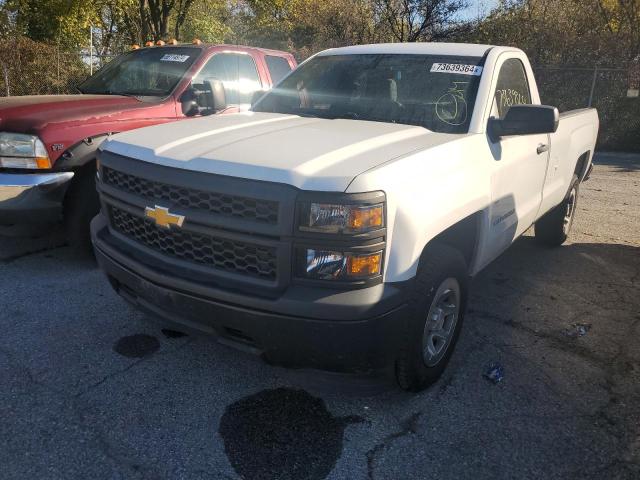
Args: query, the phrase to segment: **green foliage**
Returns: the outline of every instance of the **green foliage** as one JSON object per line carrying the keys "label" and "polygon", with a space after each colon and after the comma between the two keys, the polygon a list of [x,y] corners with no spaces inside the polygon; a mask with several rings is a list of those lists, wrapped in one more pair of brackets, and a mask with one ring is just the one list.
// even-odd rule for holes
{"label": "green foliage", "polygon": [[[625,96],[632,75],[626,73],[625,66],[640,63],[640,0],[499,0],[496,8],[485,18],[470,22],[459,22],[458,15],[467,0],[32,0],[0,0],[0,95],[6,94],[4,74],[8,75],[12,94],[67,93],[88,73],[87,55],[91,28],[95,55],[107,55],[100,62],[129,49],[132,44],[143,44],[149,40],[178,38],[182,42],[198,38],[206,42],[254,45],[291,51],[300,60],[322,49],[354,44],[396,41],[436,41],[449,40],[516,46],[525,50],[536,67],[543,100],[565,109],[586,106],[590,91],[594,65],[622,70],[599,73],[594,99],[601,118],[601,146],[640,149],[639,137],[640,101]],[[590,67],[574,71],[566,70],[568,66]],[[540,65],[553,65],[563,68],[541,69]]]}
{"label": "green foliage", "polygon": [[511,2],[503,2],[468,35],[464,35],[459,39],[484,43],[514,45],[525,50],[534,63],[574,65],[619,65],[621,61],[627,61],[640,54],[640,0],[519,0]]}
{"label": "green foliage", "polygon": [[182,27],[180,36],[185,42],[197,38],[207,43],[222,43],[232,32],[231,28],[229,24],[231,17],[231,11],[228,4],[225,0],[196,0],[191,6],[189,13]]}
{"label": "green foliage", "polygon": [[[11,95],[27,95],[64,93],[71,92],[74,86],[87,76],[89,68],[77,55],[70,55],[60,50],[57,46],[34,41],[21,35],[8,40],[8,48],[0,49],[0,95],[5,96],[8,90]],[[5,83],[5,73],[9,81],[9,89]]]}

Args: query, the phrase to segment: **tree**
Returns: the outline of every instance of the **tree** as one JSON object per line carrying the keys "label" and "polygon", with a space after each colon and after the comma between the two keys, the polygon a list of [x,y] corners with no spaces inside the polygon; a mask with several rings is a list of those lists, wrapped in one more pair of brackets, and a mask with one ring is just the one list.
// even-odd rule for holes
{"label": "tree", "polygon": [[430,41],[443,39],[460,32],[465,25],[456,21],[457,14],[468,5],[465,0],[373,0],[375,11],[381,22],[387,26],[395,41],[404,42]]}
{"label": "tree", "polygon": [[595,65],[617,67],[640,54],[640,0],[587,0],[577,1],[555,0],[518,0],[516,1],[504,1],[469,33],[459,38],[463,40],[495,44],[504,44],[518,46],[526,51],[534,64]]}
{"label": "tree", "polygon": [[151,34],[154,40],[167,39],[169,34],[170,17],[175,16],[174,27],[174,33],[175,37],[180,37],[180,30],[186,19],[193,0],[139,0],[139,5],[140,17],[143,28],[143,32]]}
{"label": "tree", "polygon": [[195,0],[184,19],[184,23],[179,26],[180,32],[178,32],[178,27],[174,29],[176,38],[186,40],[197,38],[204,42],[215,43],[223,43],[226,37],[231,37],[233,32],[232,29],[233,13],[227,0]]}

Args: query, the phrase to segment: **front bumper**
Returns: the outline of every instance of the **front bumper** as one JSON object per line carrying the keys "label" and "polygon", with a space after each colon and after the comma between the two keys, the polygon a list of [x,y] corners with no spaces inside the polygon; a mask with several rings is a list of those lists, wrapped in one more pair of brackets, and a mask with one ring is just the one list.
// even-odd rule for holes
{"label": "front bumper", "polygon": [[57,221],[62,212],[62,204],[66,191],[73,176],[74,172],[58,172],[56,173],[36,173],[30,174],[0,173],[0,225],[4,225],[20,223],[30,223],[53,222]]}
{"label": "front bumper", "polygon": [[92,235],[97,261],[118,293],[135,307],[167,322],[177,324],[188,330],[196,330],[216,335],[224,343],[260,354],[269,363],[298,368],[313,368],[339,372],[370,372],[382,369],[392,364],[397,354],[406,319],[405,284],[380,284],[367,288],[347,291],[297,285],[290,285],[278,298],[265,298],[186,281],[155,269],[119,251],[103,216],[99,215],[92,221]]}

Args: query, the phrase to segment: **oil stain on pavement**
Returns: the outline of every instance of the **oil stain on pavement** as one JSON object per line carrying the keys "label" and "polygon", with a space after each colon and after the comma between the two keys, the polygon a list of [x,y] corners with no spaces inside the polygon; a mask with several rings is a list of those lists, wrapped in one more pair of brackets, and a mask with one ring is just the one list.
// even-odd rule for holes
{"label": "oil stain on pavement", "polygon": [[153,354],[160,348],[160,344],[157,338],[153,336],[142,334],[134,334],[136,335],[127,336],[120,338],[116,343],[113,348],[116,353],[129,358],[141,358]]}
{"label": "oil stain on pavement", "polygon": [[331,471],[342,452],[344,430],[347,425],[364,421],[361,417],[353,416],[336,418],[327,409],[324,400],[311,396],[307,391],[282,388],[266,390],[242,399],[228,406],[220,422],[219,433],[224,442],[227,457],[238,475],[246,479],[311,480],[323,480]]}

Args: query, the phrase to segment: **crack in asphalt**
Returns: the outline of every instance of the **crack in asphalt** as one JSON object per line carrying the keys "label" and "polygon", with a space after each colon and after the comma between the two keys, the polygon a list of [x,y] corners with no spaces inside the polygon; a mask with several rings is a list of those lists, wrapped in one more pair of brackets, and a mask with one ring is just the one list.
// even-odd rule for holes
{"label": "crack in asphalt", "polygon": [[75,394],[74,397],[78,398],[100,386],[112,379],[117,377],[131,370],[135,367],[142,363],[157,357],[169,355],[177,352],[184,348],[195,341],[195,338],[189,338],[178,346],[171,349],[157,351],[149,355],[133,361],[127,366],[125,368],[114,371],[106,375],[101,379],[88,387],[84,390]]}
{"label": "crack in asphalt", "polygon": [[[583,359],[588,361],[604,373],[605,384],[601,386],[607,396],[607,402],[592,413],[582,412],[581,417],[593,420],[595,424],[605,428],[608,433],[629,447],[633,445],[633,440],[628,438],[630,434],[624,430],[624,425],[619,422],[619,417],[624,415],[616,415],[611,412],[619,403],[619,395],[616,390],[620,387],[619,382],[615,380],[616,376],[625,379],[628,375],[628,365],[634,363],[627,353],[629,346],[623,343],[617,343],[617,352],[610,358],[605,358],[594,353],[586,347],[560,338],[552,334],[538,331],[512,319],[506,319],[499,314],[477,309],[470,309],[469,313],[491,321],[497,322],[528,334],[546,342],[548,347],[578,356]],[[639,314],[626,330],[626,334],[622,338],[637,338],[637,330],[640,325],[640,316]],[[640,462],[626,460],[620,455],[616,461],[612,462],[613,466],[625,463],[640,468]],[[552,388],[550,382],[542,381],[546,386],[556,393],[566,396]],[[501,349],[501,347],[488,340],[495,347]]]}
{"label": "crack in asphalt", "polygon": [[118,471],[120,464],[134,463],[119,456],[117,457],[112,453],[110,445],[96,425],[89,425],[84,420],[83,413],[76,401],[77,397],[61,390],[56,389],[45,383],[37,380],[30,368],[18,361],[12,353],[3,348],[0,348],[0,353],[4,355],[9,361],[11,367],[25,374],[28,382],[35,386],[43,389],[53,396],[58,398],[69,407],[75,419],[68,420],[73,424],[89,435],[90,438],[96,442],[95,445],[98,450],[104,454],[106,458],[112,461],[111,468]]}
{"label": "crack in asphalt", "polygon": [[417,423],[423,412],[419,411],[414,413],[400,422],[400,430],[397,431],[388,435],[379,443],[374,446],[366,453],[368,478],[370,480],[374,480],[375,468],[375,461],[377,456],[390,444],[400,438],[418,433],[418,427]]}
{"label": "crack in asphalt", "polygon": [[157,352],[132,362],[126,367],[110,373],[84,390],[74,394],[57,389],[46,383],[38,380],[30,368],[17,359],[14,353],[0,346],[0,353],[8,359],[10,367],[21,372],[30,384],[41,388],[63,401],[70,408],[76,420],[69,421],[89,435],[95,446],[111,463],[111,467],[121,475],[123,467],[130,474],[135,476],[149,474],[154,478],[160,478],[159,474],[153,467],[118,453],[116,448],[109,440],[107,435],[98,425],[88,422],[85,417],[86,407],[80,404],[81,397],[111,380],[118,377],[131,370],[138,365],[153,358],[172,354],[184,348],[196,339],[190,338],[176,347]]}

